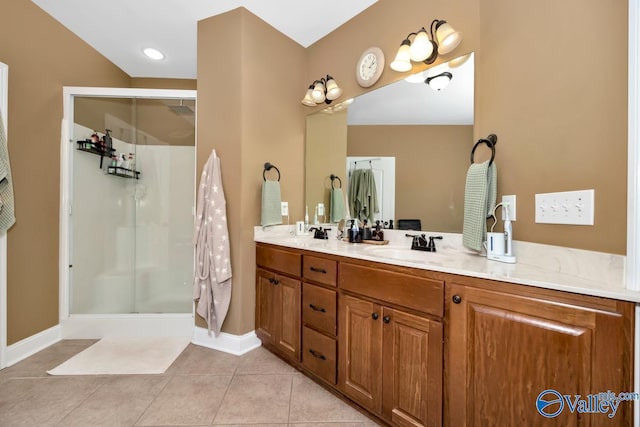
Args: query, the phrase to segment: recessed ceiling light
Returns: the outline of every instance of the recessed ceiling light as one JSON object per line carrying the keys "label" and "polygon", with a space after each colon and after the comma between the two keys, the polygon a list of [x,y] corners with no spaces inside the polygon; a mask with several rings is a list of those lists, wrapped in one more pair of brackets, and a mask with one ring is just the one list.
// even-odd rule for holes
{"label": "recessed ceiling light", "polygon": [[146,56],[154,60],[161,60],[165,58],[164,54],[158,50],[153,48],[146,48],[142,51]]}

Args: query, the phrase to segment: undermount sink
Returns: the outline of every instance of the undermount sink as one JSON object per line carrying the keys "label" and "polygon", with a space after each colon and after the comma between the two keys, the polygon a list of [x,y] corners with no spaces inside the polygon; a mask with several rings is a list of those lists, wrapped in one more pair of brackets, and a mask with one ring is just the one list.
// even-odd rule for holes
{"label": "undermount sink", "polygon": [[394,247],[372,247],[370,248],[366,248],[366,252],[371,255],[384,258],[388,258],[397,260],[415,262],[439,262],[454,261],[455,254],[436,252],[431,252],[412,250],[408,248]]}

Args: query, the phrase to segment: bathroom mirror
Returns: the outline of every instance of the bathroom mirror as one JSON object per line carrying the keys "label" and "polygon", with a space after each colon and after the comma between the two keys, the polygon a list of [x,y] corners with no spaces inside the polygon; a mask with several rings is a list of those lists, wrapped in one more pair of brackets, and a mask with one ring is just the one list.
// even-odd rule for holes
{"label": "bathroom mirror", "polygon": [[[390,187],[388,177],[395,175],[392,190],[385,195],[380,188],[378,192],[384,200],[391,201],[391,208],[385,208],[378,218],[385,220],[393,219],[396,226],[399,219],[420,219],[423,231],[462,232],[465,178],[469,165],[470,150],[473,146],[474,64],[472,53],[414,75],[415,83],[401,80],[359,96],[348,106],[337,104],[307,117],[305,161],[305,202],[312,220],[318,203],[324,204],[326,216],[318,218],[320,222],[329,222],[331,188],[341,185],[348,200],[349,173],[356,168],[370,168],[378,171],[374,174],[388,181],[381,185],[376,181],[377,187]],[[427,78],[445,72],[452,73],[447,87],[437,91],[424,82]],[[393,158],[393,174],[378,162],[387,158]],[[330,175],[337,175],[341,180],[331,180]],[[353,162],[354,158],[365,161]]]}

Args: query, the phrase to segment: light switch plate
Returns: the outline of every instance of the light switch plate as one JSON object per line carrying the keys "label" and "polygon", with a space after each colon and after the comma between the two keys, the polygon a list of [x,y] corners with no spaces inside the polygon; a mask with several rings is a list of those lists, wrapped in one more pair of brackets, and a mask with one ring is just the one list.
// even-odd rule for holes
{"label": "light switch plate", "polygon": [[536,194],[535,197],[535,223],[579,225],[594,225],[594,189],[589,190]]}
{"label": "light switch plate", "polygon": [[282,202],[281,203],[281,215],[284,216],[289,216],[289,213],[288,202],[284,201]]}
{"label": "light switch plate", "polygon": [[325,214],[325,207],[323,203],[318,203],[317,207],[318,209],[318,216],[324,216]]}

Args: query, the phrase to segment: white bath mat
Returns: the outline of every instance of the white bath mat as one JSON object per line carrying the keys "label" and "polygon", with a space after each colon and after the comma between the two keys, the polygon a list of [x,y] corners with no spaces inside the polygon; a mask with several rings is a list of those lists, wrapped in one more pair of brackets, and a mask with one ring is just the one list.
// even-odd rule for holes
{"label": "white bath mat", "polygon": [[190,338],[184,337],[108,337],[101,340],[69,359],[52,370],[46,372],[51,375],[81,375],[156,374],[164,373],[190,342]]}

